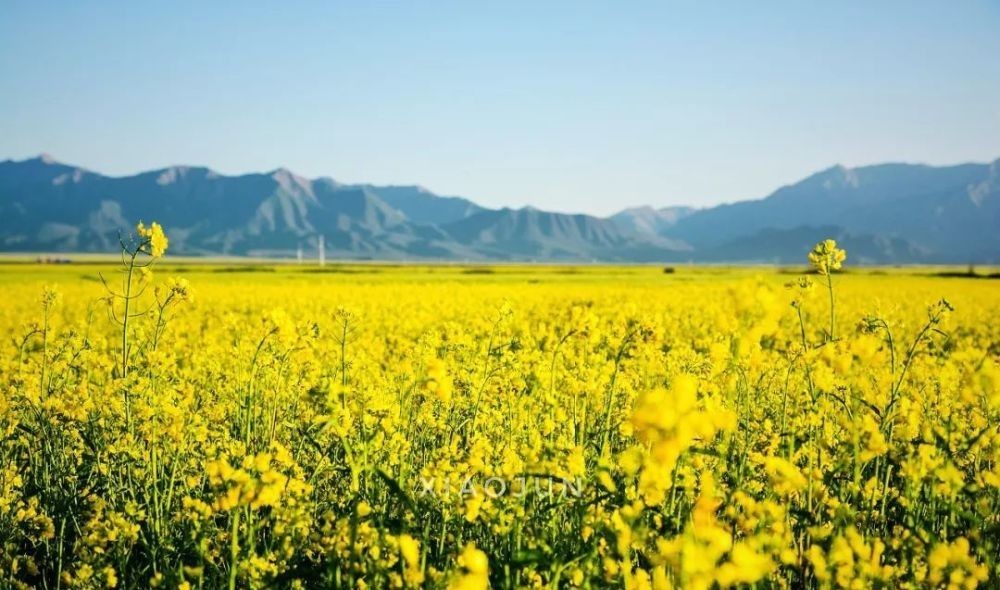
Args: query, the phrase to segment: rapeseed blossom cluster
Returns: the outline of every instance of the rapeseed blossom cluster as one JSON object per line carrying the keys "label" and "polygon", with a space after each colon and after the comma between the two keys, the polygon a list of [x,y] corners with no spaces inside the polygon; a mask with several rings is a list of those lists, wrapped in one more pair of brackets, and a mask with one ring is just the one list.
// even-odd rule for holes
{"label": "rapeseed blossom cluster", "polygon": [[169,241],[159,223],[153,222],[148,228],[141,222],[137,225],[136,232],[138,236],[143,242],[143,248],[151,256],[155,258],[160,258],[165,254]]}
{"label": "rapeseed blossom cluster", "polygon": [[846,251],[838,248],[835,240],[831,239],[826,239],[815,246],[808,256],[809,261],[816,271],[821,275],[828,275],[833,271],[842,269],[842,264],[846,258]]}

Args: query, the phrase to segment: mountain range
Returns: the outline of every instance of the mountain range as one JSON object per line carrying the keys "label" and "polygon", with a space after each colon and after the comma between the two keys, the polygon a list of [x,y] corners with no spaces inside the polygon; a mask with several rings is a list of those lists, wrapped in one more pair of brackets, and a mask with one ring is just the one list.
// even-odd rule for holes
{"label": "mountain range", "polygon": [[0,161],[0,252],[112,252],[137,221],[158,221],[165,227],[174,254],[294,257],[300,248],[313,257],[322,234],[328,258],[404,260],[502,260],[638,262],[732,262],[777,263],[800,262],[813,242],[832,236],[846,247],[854,263],[1000,263],[1000,162],[939,167],[909,164],[885,164],[853,168],[834,166],[758,199],[710,207],[629,208],[609,217],[549,212],[530,207],[490,209],[463,197],[437,195],[421,187],[341,183],[329,178],[306,179],[285,169],[234,176],[223,175],[203,167],[176,166],[123,177],[111,177],[60,162],[46,155],[30,159]]}

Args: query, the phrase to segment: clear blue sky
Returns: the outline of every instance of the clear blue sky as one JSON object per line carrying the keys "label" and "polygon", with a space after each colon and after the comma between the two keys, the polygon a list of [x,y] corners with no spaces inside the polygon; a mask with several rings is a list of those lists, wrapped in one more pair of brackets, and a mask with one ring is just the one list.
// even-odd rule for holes
{"label": "clear blue sky", "polygon": [[609,213],[628,205],[708,204],[763,196],[777,187],[835,163],[988,161],[1000,157],[1000,3],[995,0],[814,2],[611,2],[508,0],[497,2],[45,2],[10,0],[0,3],[0,158],[22,158],[45,151],[64,161],[118,176],[172,164],[204,164],[226,174],[286,167],[306,176],[329,175],[343,181],[421,184],[440,193],[464,195],[490,206],[531,204],[552,210]]}

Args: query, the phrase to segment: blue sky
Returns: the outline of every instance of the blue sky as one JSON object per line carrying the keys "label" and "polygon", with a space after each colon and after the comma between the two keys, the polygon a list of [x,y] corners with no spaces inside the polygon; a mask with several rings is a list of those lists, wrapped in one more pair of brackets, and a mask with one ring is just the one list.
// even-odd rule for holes
{"label": "blue sky", "polygon": [[343,181],[421,184],[439,193],[463,195],[490,206],[531,204],[545,209],[606,214],[630,205],[709,204],[764,196],[775,188],[830,165],[904,161],[940,164],[1000,158],[1000,2],[993,0],[950,2],[611,2],[511,0],[500,2],[41,2],[9,0],[0,5],[0,158],[22,158],[45,151],[62,160],[116,176],[172,164],[203,164],[227,174],[287,167],[306,176],[331,176]]}

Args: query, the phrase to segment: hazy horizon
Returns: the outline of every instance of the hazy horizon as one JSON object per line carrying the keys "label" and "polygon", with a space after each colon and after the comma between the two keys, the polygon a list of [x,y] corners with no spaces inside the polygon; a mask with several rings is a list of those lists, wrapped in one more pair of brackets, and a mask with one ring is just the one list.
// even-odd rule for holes
{"label": "hazy horizon", "polygon": [[488,207],[537,207],[545,210],[606,215],[630,206],[709,205],[763,197],[779,187],[836,164],[854,167],[893,161],[939,165],[996,160],[1000,148],[1000,4],[978,1],[953,5],[928,2],[845,3],[826,7],[778,1],[748,13],[730,2],[711,6],[633,2],[623,5],[515,2],[472,6],[460,3],[372,5],[303,3],[279,7],[251,2],[236,7],[185,2],[162,6],[113,2],[97,5],[16,3],[0,7],[0,158],[23,159],[45,151],[61,161],[117,177],[171,165],[204,165],[228,176],[285,167],[305,177],[329,176],[343,182],[421,185],[439,194],[464,196]]}

